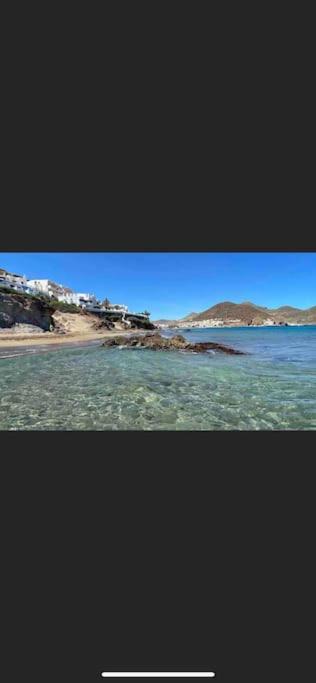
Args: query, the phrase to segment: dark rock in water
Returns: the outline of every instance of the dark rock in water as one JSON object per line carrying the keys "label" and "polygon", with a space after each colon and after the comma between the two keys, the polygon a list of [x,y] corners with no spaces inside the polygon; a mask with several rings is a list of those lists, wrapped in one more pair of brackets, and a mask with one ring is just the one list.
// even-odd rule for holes
{"label": "dark rock in water", "polygon": [[0,328],[10,328],[17,324],[24,324],[38,327],[45,331],[54,330],[55,324],[53,317],[54,307],[40,298],[27,296],[22,293],[14,292],[10,293],[4,292],[0,292]]}
{"label": "dark rock in water", "polygon": [[244,355],[243,352],[239,351],[227,346],[213,342],[204,342],[190,343],[181,335],[176,335],[170,338],[166,338],[157,333],[152,334],[147,334],[143,336],[134,335],[130,336],[118,336],[108,339],[103,342],[102,346],[107,347],[124,346],[128,348],[148,348],[152,350],[160,350],[167,351],[178,350],[204,353],[210,350],[217,351],[233,355]]}

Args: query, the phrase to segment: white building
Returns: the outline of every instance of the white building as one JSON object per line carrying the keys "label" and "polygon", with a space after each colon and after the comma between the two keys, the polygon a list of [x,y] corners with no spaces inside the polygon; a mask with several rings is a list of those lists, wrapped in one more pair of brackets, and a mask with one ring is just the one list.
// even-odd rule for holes
{"label": "white building", "polygon": [[9,273],[10,272],[3,270],[5,269],[1,269],[0,274],[1,279],[3,279],[4,278],[7,282],[12,284],[13,285],[22,285],[26,286],[27,285],[27,281],[26,276],[17,274]]}
{"label": "white building", "polygon": [[28,285],[38,292],[44,294],[48,296],[53,296],[53,288],[52,288],[49,280],[47,279],[31,279],[29,280],[28,281]]}
{"label": "white building", "polygon": [[27,276],[11,273],[3,269],[0,269],[0,285],[13,290],[23,293],[34,293],[34,290],[28,285],[26,277]]}
{"label": "white building", "polygon": [[129,312],[128,306],[121,304],[111,304],[106,308],[98,301],[94,294],[83,292],[75,292],[71,289],[48,279],[31,279],[27,280],[25,276],[9,273],[5,270],[0,268],[0,285],[22,292],[33,294],[43,294],[51,298],[54,298],[61,302],[72,304],[92,312],[115,312],[124,314]]}
{"label": "white building", "polygon": [[104,311],[115,312],[115,311],[128,313],[128,308],[126,305],[116,304],[110,304],[107,308],[103,308]]}
{"label": "white building", "polygon": [[41,279],[35,280],[28,280],[28,285],[35,289],[38,293],[42,293],[47,296],[56,298],[58,301],[70,304],[74,304],[83,308],[88,308],[98,306],[99,303],[94,295],[89,293],[83,292],[78,293],[67,287],[47,279]]}
{"label": "white building", "polygon": [[0,273],[0,285],[7,287],[12,287],[12,282],[10,282],[4,274]]}
{"label": "white building", "polygon": [[71,289],[67,288],[48,279],[35,279],[26,281],[29,286],[39,293],[45,294],[47,296],[55,298],[58,300],[63,301],[66,296],[73,293]]}
{"label": "white building", "polygon": [[89,293],[84,293],[68,292],[58,297],[59,301],[62,301],[70,304],[74,304],[83,308],[86,308],[90,306],[94,306],[98,305],[98,301],[94,295]]}

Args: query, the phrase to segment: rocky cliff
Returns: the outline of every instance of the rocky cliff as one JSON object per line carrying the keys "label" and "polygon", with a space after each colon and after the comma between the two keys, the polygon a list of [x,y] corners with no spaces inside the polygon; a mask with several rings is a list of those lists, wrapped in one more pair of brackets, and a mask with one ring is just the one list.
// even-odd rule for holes
{"label": "rocky cliff", "polygon": [[140,317],[131,314],[126,316],[127,320],[131,323],[130,324],[131,329],[139,329],[152,330],[156,329],[156,327],[149,319]]}
{"label": "rocky cliff", "polygon": [[26,295],[15,292],[9,293],[0,291],[0,328],[10,328],[17,324],[24,324],[36,326],[45,331],[54,330],[54,320],[53,318],[54,308],[43,300],[39,298]]}

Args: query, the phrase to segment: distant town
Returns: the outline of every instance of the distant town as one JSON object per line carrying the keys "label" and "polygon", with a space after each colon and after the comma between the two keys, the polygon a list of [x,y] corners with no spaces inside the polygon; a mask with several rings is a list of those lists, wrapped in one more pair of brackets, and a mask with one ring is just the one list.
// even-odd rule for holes
{"label": "distant town", "polygon": [[83,292],[74,292],[71,288],[56,283],[49,279],[27,279],[26,275],[21,275],[9,272],[0,267],[0,286],[22,293],[36,296],[43,295],[63,303],[73,304],[92,313],[115,312],[121,312],[124,320],[125,314],[137,315],[138,317],[149,318],[149,313],[145,311],[141,313],[136,313],[129,311],[128,306],[121,304],[112,304],[106,299],[102,302],[96,298],[94,294]]}

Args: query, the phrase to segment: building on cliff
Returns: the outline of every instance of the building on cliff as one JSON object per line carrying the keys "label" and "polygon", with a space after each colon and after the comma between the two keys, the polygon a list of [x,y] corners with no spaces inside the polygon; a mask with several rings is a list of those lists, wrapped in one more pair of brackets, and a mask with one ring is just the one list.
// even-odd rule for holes
{"label": "building on cliff", "polygon": [[87,293],[78,293],[63,285],[54,282],[48,279],[35,279],[33,280],[28,280],[28,285],[38,292],[62,302],[70,304],[74,304],[83,308],[90,308],[99,304],[96,298],[93,294]]}
{"label": "building on cliff", "polygon": [[134,315],[143,318],[149,318],[149,315],[145,313],[131,313],[126,305],[122,304],[112,304],[106,299],[106,306],[99,301],[94,294],[83,292],[75,292],[70,288],[49,279],[31,279],[27,280],[26,276],[19,275],[10,273],[4,269],[0,268],[0,284],[10,289],[26,293],[38,295],[43,294],[48,297],[56,299],[61,302],[75,305],[90,312],[120,314],[124,318],[125,314]]}
{"label": "building on cliff", "polygon": [[128,313],[128,308],[126,305],[120,304],[110,304],[106,307],[104,307],[104,311],[114,312],[116,311],[124,313]]}
{"label": "building on cliff", "polygon": [[28,283],[25,275],[21,275],[9,272],[1,268],[0,271],[0,285],[18,292],[25,293],[33,293],[33,290]]}
{"label": "building on cliff", "polygon": [[81,293],[71,292],[65,296],[63,300],[67,303],[74,304],[83,308],[91,308],[100,304],[94,295],[89,293]]}
{"label": "building on cliff", "polygon": [[46,295],[52,298],[56,298],[57,300],[64,301],[66,296],[73,293],[71,289],[63,286],[52,281],[48,279],[32,279],[27,281],[27,284],[35,291]]}
{"label": "building on cliff", "polygon": [[22,285],[26,286],[27,282],[26,276],[17,274],[11,273],[3,269],[0,269],[0,277],[2,281],[4,279],[11,284],[16,285]]}

